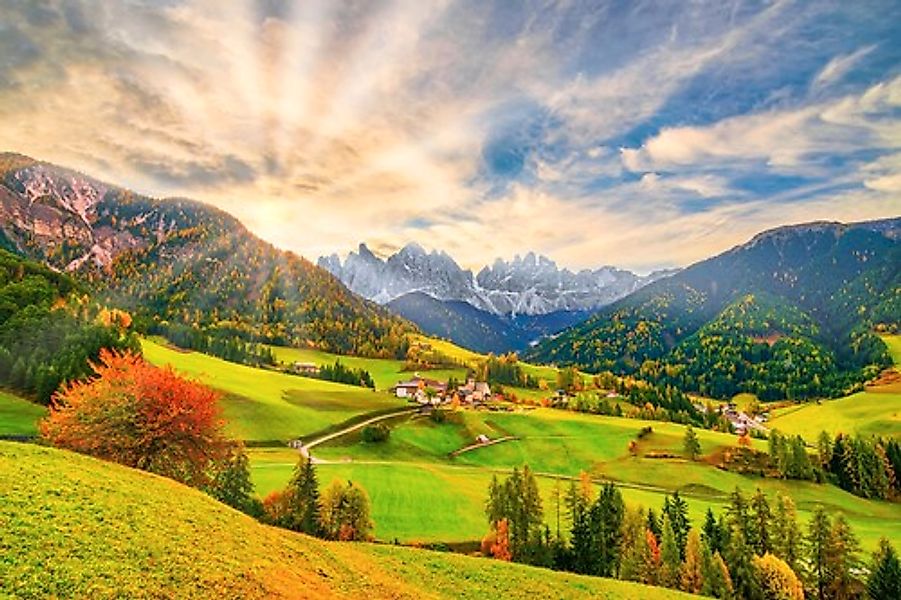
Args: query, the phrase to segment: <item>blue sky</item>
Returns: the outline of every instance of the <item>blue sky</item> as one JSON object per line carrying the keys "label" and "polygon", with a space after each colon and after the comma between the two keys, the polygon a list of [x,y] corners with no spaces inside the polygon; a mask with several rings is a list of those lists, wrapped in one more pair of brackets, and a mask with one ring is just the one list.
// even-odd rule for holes
{"label": "blue sky", "polygon": [[534,249],[573,269],[613,264],[640,270],[686,264],[741,243],[763,228],[812,220],[856,220],[901,215],[901,8],[899,1],[715,2],[449,2],[115,1],[47,2],[0,0],[0,147],[66,165],[155,196],[190,196],[231,211],[263,238],[309,257],[348,250],[362,241],[386,253],[410,241],[445,250],[469,267]]}

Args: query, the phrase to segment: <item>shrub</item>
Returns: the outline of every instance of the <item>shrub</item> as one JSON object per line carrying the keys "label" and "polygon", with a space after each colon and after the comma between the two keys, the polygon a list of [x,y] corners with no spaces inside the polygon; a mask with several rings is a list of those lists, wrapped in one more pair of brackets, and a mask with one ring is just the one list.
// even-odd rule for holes
{"label": "shrub", "polygon": [[219,418],[218,397],[214,391],[200,384],[181,378],[170,368],[159,368],[151,365],[135,354],[101,350],[99,363],[91,365],[96,375],[93,379],[71,383],[53,397],[50,414],[40,424],[41,435],[54,445],[159,474],[196,487],[208,485],[216,465],[227,458],[230,447],[222,432],[224,422]]}
{"label": "shrub", "polygon": [[362,429],[361,434],[363,441],[369,443],[381,443],[387,441],[390,435],[390,429],[382,423],[378,423],[376,424],[367,426]]}

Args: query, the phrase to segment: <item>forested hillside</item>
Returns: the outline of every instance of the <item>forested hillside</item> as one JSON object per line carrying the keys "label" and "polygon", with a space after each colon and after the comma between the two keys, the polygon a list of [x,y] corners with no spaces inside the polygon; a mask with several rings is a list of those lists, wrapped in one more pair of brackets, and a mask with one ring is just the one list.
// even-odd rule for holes
{"label": "forested hillside", "polygon": [[901,219],[856,224],[821,223],[781,228],[760,234],[751,241],[651,285],[597,313],[588,320],[541,344],[532,354],[532,359],[580,366],[589,370],[639,374],[652,380],[721,398],[740,392],[754,392],[764,399],[838,396],[891,363],[886,348],[873,330],[897,330],[901,316]]}
{"label": "forested hillside", "polygon": [[102,183],[82,175],[17,155],[0,155],[0,245],[69,272],[85,281],[100,300],[133,312],[138,327],[183,338],[202,350],[225,339],[315,346],[328,351],[379,356],[404,356],[407,335],[414,327],[377,306],[353,295],[334,277],[304,259],[263,242],[232,217],[212,207],[186,200],[156,200]]}
{"label": "forested hillside", "polygon": [[90,373],[89,360],[96,360],[101,348],[138,349],[137,340],[128,331],[127,315],[101,309],[77,292],[77,285],[70,277],[52,271],[43,266],[0,249],[0,385],[13,388],[45,403],[62,382],[83,377]]}

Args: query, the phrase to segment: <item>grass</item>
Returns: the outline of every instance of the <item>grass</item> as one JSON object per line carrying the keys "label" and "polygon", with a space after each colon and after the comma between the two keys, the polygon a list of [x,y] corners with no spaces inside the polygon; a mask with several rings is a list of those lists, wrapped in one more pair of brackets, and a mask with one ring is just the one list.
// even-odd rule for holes
{"label": "grass", "polygon": [[253,598],[478,598],[497,595],[514,599],[535,597],[631,599],[688,597],[677,592],[623,582],[572,575],[484,559],[398,547],[326,542],[262,525],[192,489],[163,478],[64,451],[30,445],[0,442],[0,471],[8,481],[0,489],[0,597],[181,598],[230,597]]}
{"label": "grass", "polygon": [[[617,482],[628,503],[660,508],[665,494],[678,491],[687,497],[693,522],[700,525],[707,507],[718,513],[725,509],[729,493],[737,486],[750,496],[758,487],[772,497],[778,492],[791,496],[798,506],[800,519],[806,521],[817,506],[824,506],[831,514],[844,513],[867,551],[873,549],[882,535],[901,540],[901,505],[862,499],[832,486],[801,482],[754,478],[723,471],[703,462],[692,462],[679,458],[650,458],[654,453],[680,454],[685,428],[674,424],[589,415],[540,408],[529,412],[505,413],[462,412],[451,415],[448,423],[437,425],[424,418],[408,418],[394,425],[388,443],[368,445],[352,435],[316,448],[315,456],[332,462],[318,467],[323,486],[334,477],[351,479],[363,485],[372,495],[377,536],[384,541],[460,542],[478,540],[485,532],[483,505],[492,473],[502,474],[527,463],[539,475],[548,525],[555,527],[552,494],[555,476],[574,479],[583,469],[598,479]],[[253,478],[261,494],[284,486],[298,457],[293,451],[252,452]],[[513,434],[521,439],[478,449],[449,459],[450,451],[471,443],[480,432],[493,438]],[[708,455],[735,443],[735,436],[697,429],[704,453]],[[639,443],[639,457],[632,457],[626,448],[640,428],[649,424],[654,432]],[[758,448],[765,448],[765,442],[754,440]]]}
{"label": "grass", "polygon": [[37,435],[37,421],[44,417],[48,411],[45,407],[38,405],[4,391],[0,390],[0,435],[32,436]]}
{"label": "grass", "polygon": [[200,353],[179,351],[146,339],[141,341],[144,355],[150,362],[159,365],[171,365],[177,371],[200,381],[223,392],[222,407],[230,432],[240,439],[251,442],[268,442],[283,441],[322,430],[365,413],[403,406],[404,402],[390,395],[362,388],[297,376],[235,364]]}
{"label": "grass", "polygon": [[[890,436],[901,439],[901,382],[886,385],[870,387],[865,390],[843,398],[787,407],[776,411],[769,425],[786,433],[801,435],[809,443],[814,443],[821,432],[826,431],[833,436],[838,433]],[[883,335],[882,338],[888,347],[897,368],[901,365],[901,335]]]}
{"label": "grass", "polygon": [[808,443],[815,443],[818,435],[824,430],[833,436],[839,432],[869,434],[901,438],[901,386],[894,384],[881,389],[875,388],[840,399],[798,405],[777,410],[769,426],[785,433],[801,435]]}
{"label": "grass", "polygon": [[[401,380],[407,379],[414,374],[403,370],[404,362],[399,360],[343,356],[310,349],[304,349],[275,346],[270,346],[278,362],[285,364],[291,364],[295,362],[310,362],[318,365],[333,364],[338,361],[349,367],[357,369],[363,369],[369,372],[379,390],[387,390]],[[430,378],[445,381],[452,375],[461,381],[465,376],[465,368],[455,369],[436,370],[421,373]]]}

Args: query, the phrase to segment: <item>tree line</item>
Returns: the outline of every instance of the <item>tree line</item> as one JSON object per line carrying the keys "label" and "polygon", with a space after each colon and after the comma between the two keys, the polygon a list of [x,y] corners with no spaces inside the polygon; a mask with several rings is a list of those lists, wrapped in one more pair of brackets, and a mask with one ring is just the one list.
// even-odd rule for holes
{"label": "tree line", "polygon": [[901,598],[901,565],[892,544],[884,538],[868,563],[863,560],[857,539],[842,514],[832,518],[819,506],[806,528],[799,523],[792,498],[779,494],[770,499],[759,489],[749,499],[737,488],[730,495],[728,508],[717,517],[709,508],[701,525],[691,524],[687,503],[677,492],[665,497],[661,512],[625,504],[619,489],[607,482],[598,491],[585,473],[564,492],[557,479],[553,493],[555,532],[547,525],[535,474],[527,466],[502,480],[494,477],[489,486],[485,510],[490,529],[482,544],[482,554],[508,560],[590,575],[619,578],[719,598],[758,600],[773,598],[804,599],[870,598],[884,600]]}

